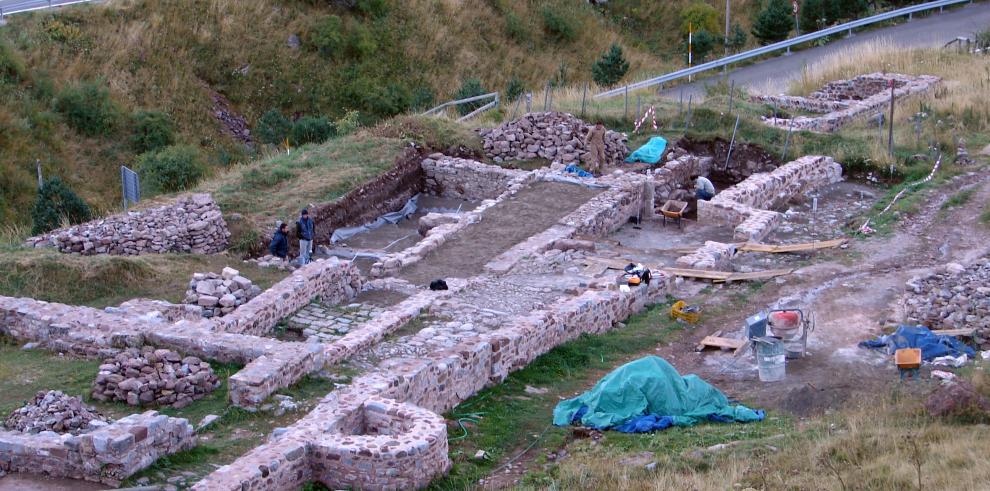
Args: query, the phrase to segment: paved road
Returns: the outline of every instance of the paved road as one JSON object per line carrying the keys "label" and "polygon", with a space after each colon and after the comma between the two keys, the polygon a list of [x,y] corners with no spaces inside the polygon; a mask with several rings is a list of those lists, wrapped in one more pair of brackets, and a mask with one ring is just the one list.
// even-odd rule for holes
{"label": "paved road", "polygon": [[[813,63],[832,53],[883,38],[889,39],[894,44],[909,47],[920,47],[941,46],[959,36],[971,36],[976,32],[990,28],[990,2],[969,4],[940,14],[936,11],[923,18],[916,17],[911,21],[898,25],[857,34],[851,37],[838,40],[823,46],[804,50],[766,60],[727,72],[737,87],[746,87],[753,91],[764,93],[785,91],[789,82],[800,75],[805,65]],[[685,98],[692,93],[696,98],[704,94],[704,83],[714,83],[721,75],[675,87],[663,92],[664,96],[679,97],[683,86]],[[864,73],[877,70],[883,67],[864,67]]]}
{"label": "paved road", "polygon": [[74,0],[70,0],[44,0],[0,0],[0,9],[2,9],[5,15],[11,12],[33,7],[47,6],[50,4],[54,6],[70,2]]}

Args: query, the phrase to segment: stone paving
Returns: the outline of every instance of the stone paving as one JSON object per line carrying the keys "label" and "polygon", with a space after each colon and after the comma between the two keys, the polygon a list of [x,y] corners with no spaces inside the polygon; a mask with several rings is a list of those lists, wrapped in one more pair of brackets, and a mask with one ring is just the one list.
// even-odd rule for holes
{"label": "stone paving", "polygon": [[341,338],[352,330],[356,326],[380,316],[386,309],[378,306],[355,303],[344,305],[325,305],[318,303],[311,303],[292,316],[287,321],[287,329],[299,331],[308,342],[330,342]]}

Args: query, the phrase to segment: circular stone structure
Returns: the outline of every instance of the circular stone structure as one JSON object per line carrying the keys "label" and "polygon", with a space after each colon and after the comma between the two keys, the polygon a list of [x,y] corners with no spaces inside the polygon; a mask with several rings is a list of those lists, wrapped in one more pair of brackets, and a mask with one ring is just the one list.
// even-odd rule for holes
{"label": "circular stone structure", "polygon": [[327,435],[313,445],[312,463],[315,479],[333,489],[391,490],[398,489],[418,489],[427,486],[435,476],[444,474],[450,469],[446,425],[442,417],[428,410],[413,405],[373,396],[355,410],[340,433]]}

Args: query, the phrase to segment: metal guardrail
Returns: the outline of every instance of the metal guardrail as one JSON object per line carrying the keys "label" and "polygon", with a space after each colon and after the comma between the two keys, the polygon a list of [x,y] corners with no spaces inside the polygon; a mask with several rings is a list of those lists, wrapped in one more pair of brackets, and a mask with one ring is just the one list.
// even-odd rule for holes
{"label": "metal guardrail", "polygon": [[499,92],[493,92],[487,94],[446,102],[427,111],[421,114],[424,116],[434,114],[448,107],[492,98],[492,101],[476,109],[470,113],[461,117],[456,121],[462,121],[467,120],[481,113],[497,106],[499,102]]}
{"label": "metal guardrail", "polygon": [[62,1],[56,0],[27,0],[21,3],[5,6],[0,6],[0,20],[9,15],[20,13],[35,11],[83,3],[92,3],[98,0],[66,0]]}
{"label": "metal guardrail", "polygon": [[628,90],[633,90],[652,86],[671,81],[752,58],[784,49],[789,49],[796,45],[847,31],[851,34],[853,29],[903,16],[910,16],[915,13],[963,3],[972,3],[973,0],[937,0],[871,16],[799,36],[758,48],[733,55],[685,69],[680,70],[658,77],[627,85],[597,94],[593,97],[598,98],[611,97],[624,94]]}

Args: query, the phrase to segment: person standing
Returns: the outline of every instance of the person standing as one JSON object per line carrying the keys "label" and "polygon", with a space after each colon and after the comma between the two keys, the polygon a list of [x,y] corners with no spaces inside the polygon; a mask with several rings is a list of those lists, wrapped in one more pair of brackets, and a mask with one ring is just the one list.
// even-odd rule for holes
{"label": "person standing", "polygon": [[279,222],[275,233],[269,246],[269,250],[272,255],[286,261],[288,253],[288,228],[287,224],[283,222]]}
{"label": "person standing", "polygon": [[708,178],[697,175],[692,175],[691,178],[695,184],[695,197],[699,200],[709,201],[715,196],[715,189],[713,183]]}
{"label": "person standing", "polygon": [[313,221],[310,217],[307,209],[302,209],[300,217],[296,224],[296,234],[299,239],[300,257],[300,265],[304,265],[309,263],[312,252],[315,225]]}
{"label": "person standing", "polygon": [[605,164],[605,140],[606,130],[602,122],[598,121],[587,134],[584,142],[586,147],[590,153],[589,158],[589,172],[596,173],[602,172]]}

